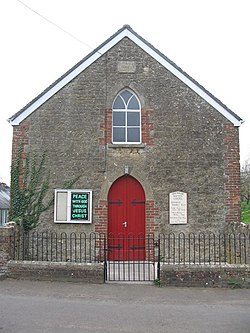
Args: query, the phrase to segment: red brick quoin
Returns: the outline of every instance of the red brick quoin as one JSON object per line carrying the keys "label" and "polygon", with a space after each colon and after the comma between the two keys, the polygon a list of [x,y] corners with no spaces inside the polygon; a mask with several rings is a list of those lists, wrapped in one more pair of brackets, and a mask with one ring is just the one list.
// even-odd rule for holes
{"label": "red brick quoin", "polygon": [[225,165],[225,173],[226,177],[225,188],[225,205],[227,210],[226,215],[226,222],[235,222],[239,223],[241,220],[241,207],[240,184],[240,174],[239,151],[239,135],[238,128],[231,124],[228,123],[224,125],[224,139],[225,151],[224,155]]}
{"label": "red brick quoin", "polygon": [[94,216],[97,222],[95,225],[95,232],[105,234],[107,234],[108,218],[108,205],[107,200],[100,200],[98,204],[94,209]]}
{"label": "red brick quoin", "polygon": [[26,161],[27,155],[27,147],[29,143],[28,133],[29,129],[29,122],[27,121],[23,121],[22,123],[17,126],[13,126],[13,131],[12,152],[12,163],[15,161],[19,151],[19,150],[22,144],[23,145],[21,154],[20,159],[21,157],[20,164],[20,168],[19,173],[20,171],[19,180],[19,185],[21,189],[23,186],[23,177],[24,169],[23,171],[24,163],[25,159]]}

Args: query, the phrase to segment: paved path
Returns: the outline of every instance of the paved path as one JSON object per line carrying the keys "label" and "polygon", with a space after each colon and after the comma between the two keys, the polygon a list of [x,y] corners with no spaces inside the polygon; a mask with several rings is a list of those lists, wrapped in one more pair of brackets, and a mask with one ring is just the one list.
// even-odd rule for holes
{"label": "paved path", "polygon": [[95,285],[76,283],[69,283],[8,280],[0,281],[0,333],[55,333],[59,332],[82,333],[110,333],[117,332],[128,333],[133,332],[142,333],[182,333],[187,332],[196,333],[250,333],[250,290],[239,289],[235,290],[228,289],[174,288],[160,288],[147,284],[143,285],[135,284],[115,284]]}
{"label": "paved path", "polygon": [[144,261],[123,261],[122,263],[118,261],[107,261],[107,281],[113,281],[111,282],[118,281],[154,281],[157,275],[157,263],[148,261],[142,262]]}

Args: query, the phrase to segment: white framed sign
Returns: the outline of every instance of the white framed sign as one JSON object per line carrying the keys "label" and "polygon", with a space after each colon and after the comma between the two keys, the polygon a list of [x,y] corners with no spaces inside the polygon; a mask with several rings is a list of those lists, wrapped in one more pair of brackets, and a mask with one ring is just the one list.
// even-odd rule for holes
{"label": "white framed sign", "polygon": [[187,205],[187,193],[179,191],[175,191],[177,192],[171,192],[169,195],[169,223],[172,224],[187,224],[188,219],[187,210],[188,212]]}
{"label": "white framed sign", "polygon": [[54,223],[92,223],[92,190],[86,189],[55,189],[54,216]]}

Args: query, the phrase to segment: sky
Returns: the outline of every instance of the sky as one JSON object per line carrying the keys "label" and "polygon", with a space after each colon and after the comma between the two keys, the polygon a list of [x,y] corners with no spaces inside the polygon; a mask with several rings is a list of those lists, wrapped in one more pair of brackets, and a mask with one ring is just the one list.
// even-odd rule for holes
{"label": "sky", "polygon": [[0,78],[0,182],[10,183],[12,127],[7,120],[84,57],[108,38],[125,24],[129,24],[135,31],[174,62],[244,120],[240,128],[240,148],[242,165],[250,158],[250,115],[249,104],[250,50],[249,44],[250,22],[249,16],[250,10],[249,0],[128,0],[124,1],[112,0],[95,0],[89,1],[77,0],[0,0],[0,29],[1,33]]}

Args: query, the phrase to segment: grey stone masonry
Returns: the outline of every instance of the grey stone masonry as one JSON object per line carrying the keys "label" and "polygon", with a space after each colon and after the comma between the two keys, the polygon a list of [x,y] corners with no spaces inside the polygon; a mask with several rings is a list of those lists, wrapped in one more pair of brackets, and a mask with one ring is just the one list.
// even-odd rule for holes
{"label": "grey stone masonry", "polygon": [[223,265],[219,266],[207,265],[163,265],[161,268],[161,284],[164,286],[175,286],[182,287],[180,286],[191,287],[217,287],[246,288],[250,288],[250,269],[249,265]]}
{"label": "grey stone masonry", "polygon": [[[80,176],[73,188],[93,189],[93,225],[53,225],[53,207],[42,214],[38,229],[56,229],[60,231],[92,232],[98,230],[97,225],[107,222],[100,210],[100,202],[107,200],[108,191],[113,182],[125,173],[126,165],[130,174],[140,182],[145,190],[146,200],[152,202],[156,213],[146,217],[146,232],[156,231],[165,232],[198,232],[206,230],[222,231],[226,222],[240,222],[239,164],[238,129],[226,118],[136,44],[128,38],[124,38],[49,99],[19,125],[14,127],[13,148],[13,159],[22,138],[25,145],[25,152],[39,155],[46,149],[46,172],[50,174],[50,186],[47,200],[53,197],[54,188],[62,188],[65,181]],[[112,103],[119,92],[124,88],[129,89],[138,96],[142,109],[142,143],[138,145],[113,145],[111,137],[112,129]],[[169,225],[169,194],[176,191],[187,192],[188,204],[188,217],[186,225]],[[107,226],[103,225],[101,230],[107,230]],[[107,208],[104,204],[104,210],[107,215]]]}
{"label": "grey stone masonry", "polygon": [[104,283],[104,268],[103,264],[85,264],[81,263],[61,262],[43,262],[35,261],[37,262],[23,261],[8,261],[8,277],[13,278],[19,279],[40,280],[58,281],[79,282],[93,283],[97,284]]}
{"label": "grey stone masonry", "polygon": [[15,223],[11,222],[4,225],[6,226],[0,227],[0,279],[6,277],[7,269],[7,264],[8,262],[11,258],[11,254],[13,250],[11,242],[11,238],[13,235],[15,228]]}

